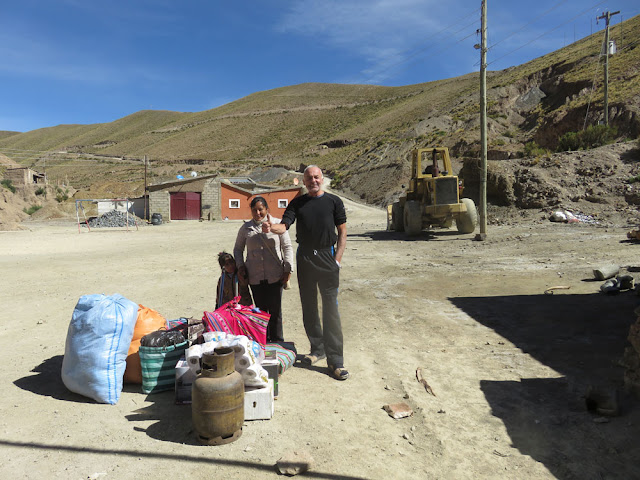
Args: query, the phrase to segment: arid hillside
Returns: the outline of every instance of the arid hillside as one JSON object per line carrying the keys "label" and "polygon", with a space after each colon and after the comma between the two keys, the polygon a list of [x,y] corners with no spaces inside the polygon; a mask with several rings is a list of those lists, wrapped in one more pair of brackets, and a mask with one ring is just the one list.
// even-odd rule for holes
{"label": "arid hillside", "polygon": [[[143,193],[145,172],[143,157],[148,157],[147,183],[157,183],[191,171],[224,175],[250,174],[266,167],[283,167],[292,171],[312,163],[324,168],[337,190],[374,205],[382,206],[399,195],[408,178],[408,153],[415,148],[429,146],[448,146],[458,165],[477,161],[480,152],[479,77],[477,73],[460,77],[401,87],[308,83],[259,92],[217,108],[200,112],[140,111],[110,123],[89,125],[61,125],[24,133],[0,132],[0,153],[46,174],[52,185],[72,187],[85,196],[138,196]],[[600,123],[604,117],[603,57],[600,53],[603,36],[601,31],[568,46],[520,66],[488,74],[488,155],[509,170],[522,162],[543,165],[557,149],[563,135]],[[613,38],[623,38],[609,62],[609,120],[616,133],[613,141],[623,142],[637,138],[640,132],[640,17],[633,17],[612,29]],[[633,164],[634,153],[627,153],[623,164]],[[513,201],[513,206],[524,209],[523,202]],[[624,29],[624,38],[615,29]]]}

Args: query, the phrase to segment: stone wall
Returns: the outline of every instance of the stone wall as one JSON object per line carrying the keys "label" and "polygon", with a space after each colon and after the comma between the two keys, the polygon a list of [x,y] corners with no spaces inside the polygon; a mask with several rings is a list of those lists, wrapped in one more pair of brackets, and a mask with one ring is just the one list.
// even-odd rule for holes
{"label": "stone wall", "polygon": [[161,214],[163,222],[170,222],[170,193],[165,190],[158,190],[156,191],[149,192],[149,209],[150,215],[157,213]]}
{"label": "stone wall", "polygon": [[220,205],[220,183],[218,179],[211,179],[206,181],[203,187],[201,195],[201,218],[208,220],[213,220],[220,219],[221,206]]}

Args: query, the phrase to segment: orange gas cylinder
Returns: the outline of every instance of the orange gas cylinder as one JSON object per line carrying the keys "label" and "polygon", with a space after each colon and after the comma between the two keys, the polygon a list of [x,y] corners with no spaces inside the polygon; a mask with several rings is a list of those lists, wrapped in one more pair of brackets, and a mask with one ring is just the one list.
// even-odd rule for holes
{"label": "orange gas cylinder", "polygon": [[241,436],[244,419],[244,384],[241,374],[235,371],[234,362],[234,352],[232,348],[225,347],[215,349],[213,354],[204,354],[202,358],[202,368],[192,386],[192,421],[199,440],[204,445],[220,445],[230,443],[236,440]]}

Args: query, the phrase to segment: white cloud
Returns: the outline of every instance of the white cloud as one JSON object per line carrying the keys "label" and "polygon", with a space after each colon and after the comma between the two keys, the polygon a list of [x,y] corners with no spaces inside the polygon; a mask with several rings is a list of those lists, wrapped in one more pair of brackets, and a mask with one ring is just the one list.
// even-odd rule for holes
{"label": "white cloud", "polygon": [[[367,65],[355,82],[380,83],[413,58],[427,56],[436,49],[434,44],[446,42],[455,43],[457,39],[475,30],[475,26],[467,26],[479,18],[479,13],[473,17],[469,17],[479,6],[470,6],[469,2],[465,2],[466,8],[456,8],[456,2],[442,2],[438,0],[328,0],[304,0],[295,3],[283,17],[279,27],[281,32],[310,37],[319,43],[353,56]],[[446,31],[447,21],[457,25]],[[455,34],[458,29],[467,25],[466,31]]]}
{"label": "white cloud", "polygon": [[363,56],[372,61],[378,60],[389,53],[405,49],[418,38],[433,31],[439,27],[439,21],[430,12],[441,2],[430,0],[374,0],[370,1],[354,0],[304,0],[295,3],[284,16],[279,27],[281,31],[311,37],[332,47]]}

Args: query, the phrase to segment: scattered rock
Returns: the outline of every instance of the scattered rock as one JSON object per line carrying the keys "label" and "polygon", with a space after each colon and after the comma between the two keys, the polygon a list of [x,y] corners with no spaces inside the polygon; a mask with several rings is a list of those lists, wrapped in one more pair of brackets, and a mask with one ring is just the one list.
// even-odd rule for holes
{"label": "scattered rock", "polygon": [[[131,214],[127,215],[128,214],[114,210],[113,210],[98,217],[92,218],[87,222],[90,228],[109,227],[123,227],[127,226],[127,219],[128,221],[128,226],[134,226],[143,224],[144,223]],[[82,226],[86,227],[86,223],[81,223]]]}
{"label": "scattered rock", "polygon": [[313,466],[315,462],[310,453],[304,450],[295,450],[288,453],[279,459],[276,464],[277,469],[280,474],[292,476],[309,471]]}
{"label": "scattered rock", "polygon": [[596,280],[605,280],[611,278],[615,276],[619,273],[620,267],[617,265],[606,265],[593,270],[593,274]]}
{"label": "scattered rock", "polygon": [[413,411],[410,406],[403,402],[400,403],[383,405],[383,408],[392,418],[397,419],[408,417],[413,415]]}

